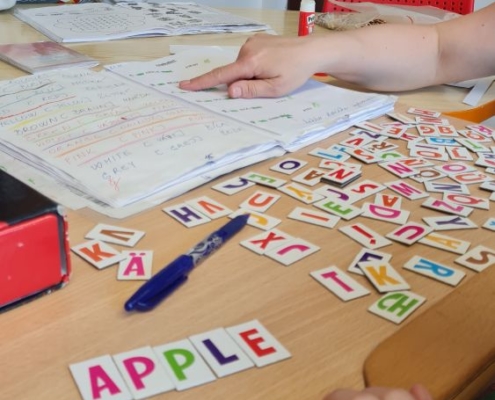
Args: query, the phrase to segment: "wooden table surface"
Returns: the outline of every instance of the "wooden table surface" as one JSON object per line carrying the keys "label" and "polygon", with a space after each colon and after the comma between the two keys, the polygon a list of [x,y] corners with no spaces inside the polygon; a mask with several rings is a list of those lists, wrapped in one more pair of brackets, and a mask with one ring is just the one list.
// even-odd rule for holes
{"label": "wooden table surface", "polygon": [[[123,302],[140,286],[141,282],[117,281],[115,267],[97,270],[72,254],[73,273],[68,287],[0,315],[0,399],[44,400],[81,398],[68,369],[69,364],[108,354],[112,355],[144,346],[165,344],[216,328],[230,326],[257,319],[291,352],[293,358],[260,369],[254,368],[190,390],[161,394],[156,399],[190,399],[283,400],[320,399],[331,389],[341,387],[363,387],[363,362],[371,351],[385,338],[397,331],[400,327],[366,311],[380,296],[374,289],[370,295],[345,304],[310,277],[309,272],[333,265],[345,270],[362,246],[337,231],[344,221],[332,230],[304,224],[287,218],[289,211],[303,204],[284,196],[269,212],[284,221],[278,228],[292,235],[301,237],[321,247],[320,251],[289,267],[253,253],[238,244],[260,231],[248,226],[215,254],[203,262],[192,274],[188,283],[151,313],[125,314]],[[258,188],[252,188],[232,196],[226,196],[211,189],[214,182],[133,217],[116,221],[88,211],[68,212],[70,242],[72,246],[84,242],[84,235],[97,223],[104,222],[145,231],[146,235],[139,243],[139,248],[154,250],[154,272],[224,223],[226,219],[187,229],[163,213],[162,207],[206,194],[233,210]],[[239,45],[247,38],[246,34],[213,34],[181,37],[135,39],[101,43],[72,44],[71,47],[98,59],[104,64],[133,60],[150,60],[167,55],[169,44],[222,45]],[[400,95],[401,102],[420,107],[442,110],[466,107],[459,102],[466,93],[464,89],[442,86]],[[400,270],[415,292],[427,298],[427,302],[412,316],[411,321],[455,289],[405,270]],[[395,243],[381,250],[393,254],[392,263],[399,268],[415,254],[452,266],[456,255],[419,244],[409,247]],[[297,28],[297,12],[231,9],[231,11],[268,23],[279,33],[295,35]],[[0,42],[26,42],[44,39],[42,35],[16,19],[8,11],[0,14]],[[495,233],[479,228],[475,230],[446,232],[452,236],[491,247]],[[319,160],[307,154],[313,147],[327,147],[344,139],[346,132],[297,152],[294,156],[307,160],[310,166],[317,166]],[[421,217],[440,214],[420,207],[420,202],[403,199],[403,207],[411,212],[411,219],[421,223]],[[397,179],[382,168],[374,166],[364,166],[363,178],[383,182]],[[358,217],[357,221],[370,225],[377,233],[386,234],[397,227],[390,224]],[[231,174],[235,175],[252,170],[268,173],[275,160],[269,160]],[[0,64],[0,79],[22,76],[22,72],[5,64]],[[480,226],[491,212],[476,209],[470,218]],[[477,273],[463,268],[467,276],[461,285]],[[488,193],[473,189],[473,194],[486,198]],[[357,280],[368,286],[363,277],[356,276]],[[493,88],[486,99],[495,97]],[[456,121],[458,127],[464,127],[463,122]]]}

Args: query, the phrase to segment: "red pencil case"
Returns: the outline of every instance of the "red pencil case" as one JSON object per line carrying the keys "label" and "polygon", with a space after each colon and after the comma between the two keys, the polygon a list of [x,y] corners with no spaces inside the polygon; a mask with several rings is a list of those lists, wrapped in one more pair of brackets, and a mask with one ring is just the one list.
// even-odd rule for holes
{"label": "red pencil case", "polygon": [[11,308],[62,287],[68,282],[71,272],[66,218],[60,206],[23,183],[4,172],[0,170],[0,311],[5,311]]}

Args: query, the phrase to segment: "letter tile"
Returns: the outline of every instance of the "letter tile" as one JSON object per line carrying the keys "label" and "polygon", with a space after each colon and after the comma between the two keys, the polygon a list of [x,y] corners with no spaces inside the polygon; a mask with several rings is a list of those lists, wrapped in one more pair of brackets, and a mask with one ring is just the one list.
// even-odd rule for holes
{"label": "letter tile", "polygon": [[249,216],[247,224],[256,228],[264,230],[269,230],[280,224],[281,220],[277,218],[261,213],[249,210],[239,209],[229,215],[229,218],[234,218],[239,215],[249,214]]}
{"label": "letter tile", "polygon": [[394,195],[386,193],[377,193],[375,196],[373,204],[380,206],[389,207],[387,208],[401,209],[402,202],[402,198],[396,195]]}
{"label": "letter tile", "polygon": [[145,235],[145,232],[137,230],[129,229],[111,225],[103,224],[97,224],[91,231],[86,234],[85,239],[91,239],[124,246],[131,247],[135,246],[140,239]]}
{"label": "letter tile", "polygon": [[419,183],[422,183],[442,178],[446,176],[447,175],[433,168],[429,167],[427,168],[417,169],[417,174],[415,175],[410,176],[409,178]]}
{"label": "letter tile", "polygon": [[405,178],[416,174],[417,172],[416,170],[405,165],[401,163],[401,160],[393,160],[395,161],[382,162],[378,164],[381,167],[385,169],[389,172],[399,177],[400,178]]}
{"label": "letter tile", "polygon": [[381,293],[395,291],[407,290],[410,289],[410,285],[405,280],[388,262],[378,261],[366,261],[358,264],[364,274],[377,290]]}
{"label": "letter tile", "polygon": [[362,210],[348,203],[331,198],[327,198],[317,202],[313,206],[335,215],[345,220],[349,220],[354,218],[361,214]]}
{"label": "letter tile", "polygon": [[283,160],[282,160],[270,168],[270,170],[288,175],[290,175],[307,165],[307,161],[300,160],[295,158],[287,158]]}
{"label": "letter tile", "polygon": [[368,164],[375,163],[379,161],[379,157],[375,154],[369,151],[362,149],[355,149],[349,148],[349,149],[345,151],[352,157],[357,159],[366,164]]}
{"label": "letter tile", "polygon": [[232,195],[244,190],[255,185],[255,183],[241,177],[235,177],[230,179],[229,179],[212,186],[212,189],[218,191],[227,195]]}
{"label": "letter tile", "polygon": [[214,220],[228,215],[232,212],[232,210],[211,198],[207,196],[202,196],[197,198],[186,201],[186,203],[195,209],[209,218]]}
{"label": "letter tile", "polygon": [[482,245],[478,245],[465,254],[458,258],[453,261],[463,266],[471,269],[475,271],[480,272],[487,268],[491,266],[495,263],[495,251]]}
{"label": "letter tile", "polygon": [[246,240],[240,242],[241,245],[256,253],[261,255],[266,253],[266,252],[279,247],[286,244],[295,238],[277,229],[273,229],[269,231],[263,232]]}
{"label": "letter tile", "polygon": [[186,203],[182,203],[171,206],[163,208],[162,211],[163,211],[188,228],[196,226],[202,224],[207,223],[211,221],[211,219],[196,210],[191,206]]}
{"label": "letter tile", "polygon": [[392,112],[386,114],[391,118],[400,122],[404,124],[414,124],[415,122],[413,119],[404,114]]}
{"label": "letter tile", "polygon": [[365,121],[363,122],[362,122],[354,124],[355,127],[374,133],[380,134],[381,130],[382,132],[382,128],[381,126],[369,121]]}
{"label": "letter tile", "polygon": [[370,180],[366,179],[348,187],[346,190],[350,197],[348,201],[349,203],[353,203],[357,201],[368,197],[374,194],[378,193],[386,188],[383,184]]}
{"label": "letter tile", "polygon": [[354,223],[356,224],[347,225],[339,228],[339,232],[340,231],[348,236],[352,239],[359,243],[363,246],[370,249],[377,249],[392,244],[392,242],[365,225],[360,223]]}
{"label": "letter tile", "polygon": [[226,328],[228,333],[237,344],[251,359],[257,367],[262,367],[291,357],[291,353],[257,320],[253,320],[248,322]]}
{"label": "letter tile", "polygon": [[348,301],[370,294],[370,291],[363,286],[346,273],[335,266],[331,266],[326,268],[310,272],[310,275],[343,301]]}
{"label": "letter tile", "polygon": [[412,201],[422,198],[428,197],[430,195],[423,191],[408,183],[401,180],[386,182],[385,186],[397,193],[408,199]]}
{"label": "letter tile", "polygon": [[305,187],[294,182],[292,182],[278,188],[278,190],[306,204],[310,204],[320,200],[324,198],[324,195],[319,194]]}
{"label": "letter tile", "polygon": [[433,197],[429,197],[420,205],[423,207],[450,214],[453,214],[465,217],[469,216],[473,210],[473,208],[457,204],[444,200],[440,200]]}
{"label": "letter tile", "polygon": [[247,199],[238,206],[243,209],[250,210],[262,213],[266,211],[280,199],[280,195],[258,190]]}
{"label": "letter tile", "polygon": [[485,223],[484,223],[482,227],[489,230],[494,231],[495,231],[495,218],[488,218]]}
{"label": "letter tile", "polygon": [[418,242],[428,246],[437,248],[458,254],[464,254],[470,246],[469,242],[435,232],[432,232],[427,235],[419,240]]}
{"label": "letter tile", "polygon": [[469,152],[465,147],[454,147],[450,146],[446,148],[450,158],[453,160],[467,161],[471,161],[474,159],[473,158]]}
{"label": "letter tile", "polygon": [[255,172],[250,172],[246,174],[241,177],[243,178],[260,185],[275,188],[277,188],[285,184],[287,181],[282,179],[276,178],[271,176],[265,175]]}
{"label": "letter tile", "polygon": [[153,350],[162,364],[178,391],[184,390],[217,380],[215,376],[189,340],[184,339],[175,342],[153,347]]}
{"label": "letter tile", "polygon": [[167,374],[157,358],[151,347],[147,346],[126,352],[113,355],[113,359],[132,394],[133,398],[137,400],[145,399],[155,395],[173,390],[175,386],[171,379]]}
{"label": "letter tile", "polygon": [[95,240],[93,240],[71,247],[71,250],[75,253],[98,269],[102,269],[117,263],[125,257],[122,253],[116,250],[109,245],[103,242]]}
{"label": "letter tile", "polygon": [[96,358],[69,365],[69,368],[81,395],[84,400],[134,400],[119,372],[110,355],[105,355]]}
{"label": "letter tile", "polygon": [[385,235],[386,237],[395,241],[408,245],[410,245],[416,242],[429,233],[433,230],[431,227],[422,224],[416,223],[411,221],[397,228],[391,232]]}
{"label": "letter tile", "polygon": [[362,216],[365,217],[401,225],[405,224],[409,218],[410,212],[405,210],[399,210],[370,203],[364,203],[362,207]]}
{"label": "letter tile", "polygon": [[343,167],[331,170],[321,177],[321,181],[335,186],[341,187],[345,186],[350,183],[361,177],[361,170],[353,168]]}
{"label": "letter tile", "polygon": [[407,111],[408,114],[412,114],[414,115],[432,118],[436,118],[440,116],[441,114],[440,112],[436,111],[429,110],[417,108],[415,107],[409,107]]}
{"label": "letter tile", "polygon": [[117,280],[147,280],[151,278],[152,274],[153,250],[134,250],[132,251],[123,251],[122,254],[125,258],[119,262],[119,266],[117,274]]}
{"label": "letter tile", "polygon": [[481,209],[485,210],[489,210],[490,207],[489,200],[485,198],[481,198],[473,196],[467,194],[449,193],[443,193],[443,200],[468,207]]}
{"label": "letter tile", "polygon": [[442,193],[447,192],[452,193],[456,193],[471,194],[467,186],[463,184],[458,183],[436,182],[432,182],[428,181],[423,183],[427,192],[438,192]]}
{"label": "letter tile", "polygon": [[326,159],[339,161],[343,162],[349,159],[350,157],[349,155],[342,151],[340,151],[339,147],[333,148],[331,147],[327,149],[320,148],[316,148],[310,151],[308,154],[311,155],[321,158]]}
{"label": "letter tile", "polygon": [[402,322],[425,302],[426,298],[410,291],[405,291],[403,292],[395,292],[386,294],[379,299],[367,309],[369,311],[398,325]]}
{"label": "letter tile", "polygon": [[418,256],[413,256],[404,266],[403,268],[428,277],[452,286],[457,286],[466,275],[464,272]]}
{"label": "letter tile", "polygon": [[236,343],[223,327],[192,336],[189,339],[214,372],[220,378],[251,368],[255,366],[251,360]]}
{"label": "letter tile", "polygon": [[286,266],[288,266],[312,254],[320,249],[319,247],[304,240],[300,238],[294,238],[281,246],[266,252],[265,255],[277,261]]}
{"label": "letter tile", "polygon": [[357,254],[352,261],[349,266],[347,270],[350,272],[361,275],[364,275],[363,271],[359,267],[359,262],[375,261],[379,261],[386,262],[390,261],[392,255],[387,253],[381,252],[380,251],[362,248]]}
{"label": "letter tile", "polygon": [[305,222],[312,224],[329,228],[333,228],[341,218],[331,215],[327,213],[314,210],[307,208],[300,207],[296,207],[287,217],[293,219],[300,221]]}
{"label": "letter tile", "polygon": [[465,217],[449,215],[448,216],[428,217],[424,217],[423,220],[425,222],[432,228],[436,231],[452,230],[471,229],[476,229],[478,226],[474,222],[469,219]]}
{"label": "letter tile", "polygon": [[470,172],[478,170],[476,168],[472,166],[462,162],[449,162],[447,163],[446,163],[435,166],[435,170],[436,169],[450,176],[462,173]]}
{"label": "letter tile", "polygon": [[301,183],[308,186],[314,186],[321,182],[320,181],[321,177],[325,175],[326,171],[320,169],[314,168],[310,168],[295,176],[291,179],[295,182]]}

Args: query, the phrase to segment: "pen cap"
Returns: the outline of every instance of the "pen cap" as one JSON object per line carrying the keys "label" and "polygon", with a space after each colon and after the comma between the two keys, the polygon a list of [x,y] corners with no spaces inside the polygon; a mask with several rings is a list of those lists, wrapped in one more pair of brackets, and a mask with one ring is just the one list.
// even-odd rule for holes
{"label": "pen cap", "polygon": [[300,11],[305,12],[315,12],[316,4],[314,0],[302,0],[300,4]]}

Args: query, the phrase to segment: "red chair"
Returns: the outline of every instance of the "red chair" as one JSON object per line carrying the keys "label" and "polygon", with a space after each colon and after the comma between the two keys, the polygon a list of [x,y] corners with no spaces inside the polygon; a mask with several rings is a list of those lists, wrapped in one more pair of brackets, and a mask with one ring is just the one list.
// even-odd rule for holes
{"label": "red chair", "polygon": [[[396,5],[419,6],[424,6],[428,5],[460,14],[467,14],[472,12],[474,8],[474,0],[401,0],[366,0],[374,3]],[[352,10],[336,6],[328,0],[324,0],[322,12],[348,12]],[[358,0],[339,0],[341,1],[351,3],[362,2]]]}

